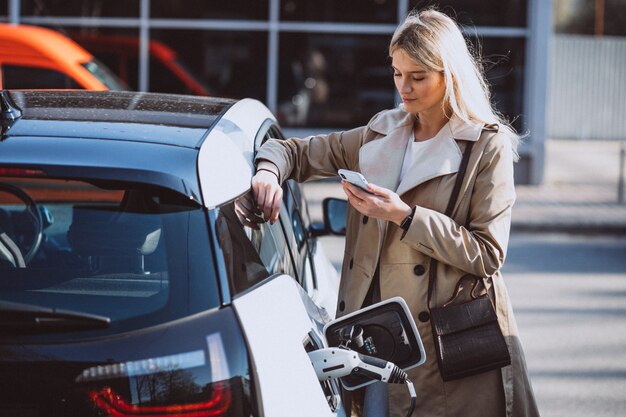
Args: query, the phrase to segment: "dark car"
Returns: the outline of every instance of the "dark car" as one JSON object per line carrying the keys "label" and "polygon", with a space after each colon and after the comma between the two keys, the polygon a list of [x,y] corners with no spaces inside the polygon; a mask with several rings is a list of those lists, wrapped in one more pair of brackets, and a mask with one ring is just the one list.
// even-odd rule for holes
{"label": "dark car", "polygon": [[[317,355],[322,368],[313,368],[309,353],[329,346],[323,329],[333,322],[339,278],[315,237],[346,225],[311,225],[301,190],[291,180],[283,183],[284,199],[278,223],[257,223],[253,218],[250,190],[254,152],[267,138],[283,136],[272,114],[258,101],[124,92],[61,91],[2,91],[2,128],[0,142],[0,416],[189,417],[234,416],[346,416],[336,379],[316,372],[337,374],[341,368],[324,369],[324,355]],[[396,313],[387,311],[385,320],[398,332],[384,331],[391,347],[380,351],[406,351],[409,342]],[[369,311],[367,320],[379,335],[383,328]],[[345,333],[346,324],[336,330],[337,335]]]}

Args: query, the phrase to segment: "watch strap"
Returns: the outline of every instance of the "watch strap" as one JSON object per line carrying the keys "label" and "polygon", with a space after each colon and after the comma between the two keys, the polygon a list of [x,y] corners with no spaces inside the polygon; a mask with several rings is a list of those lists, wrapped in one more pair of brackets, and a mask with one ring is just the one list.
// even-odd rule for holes
{"label": "watch strap", "polygon": [[402,229],[406,232],[409,228],[412,222],[416,207],[413,207],[410,214],[407,215],[401,223],[400,226],[401,230]]}

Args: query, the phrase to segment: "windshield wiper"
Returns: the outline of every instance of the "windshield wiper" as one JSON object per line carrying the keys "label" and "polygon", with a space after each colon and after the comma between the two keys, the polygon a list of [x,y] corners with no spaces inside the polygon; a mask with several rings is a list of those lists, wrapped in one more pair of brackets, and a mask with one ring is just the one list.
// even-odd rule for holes
{"label": "windshield wiper", "polygon": [[6,301],[0,301],[0,329],[33,330],[47,331],[54,330],[83,330],[90,329],[105,328],[109,326],[111,321],[108,317],[80,312]]}

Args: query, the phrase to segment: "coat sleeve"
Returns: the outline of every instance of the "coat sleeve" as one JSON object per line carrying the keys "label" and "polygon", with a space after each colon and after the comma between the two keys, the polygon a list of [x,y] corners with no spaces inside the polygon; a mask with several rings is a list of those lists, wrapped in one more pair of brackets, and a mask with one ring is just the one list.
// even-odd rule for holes
{"label": "coat sleeve", "polygon": [[496,273],[504,263],[509,238],[512,206],[515,200],[515,192],[513,174],[513,155],[512,146],[508,136],[504,134],[495,134],[486,146],[479,162],[476,179],[471,195],[467,228],[458,224],[451,218],[439,212],[417,205],[413,221],[402,241],[441,262],[478,276],[489,277]]}
{"label": "coat sleeve", "polygon": [[359,150],[362,144],[366,126],[347,131],[313,136],[305,138],[292,138],[285,140],[270,139],[260,148],[255,158],[255,165],[260,168],[271,170],[277,174],[281,182],[288,178],[301,182],[311,179],[336,176],[338,169],[355,169],[358,165],[358,158]]}

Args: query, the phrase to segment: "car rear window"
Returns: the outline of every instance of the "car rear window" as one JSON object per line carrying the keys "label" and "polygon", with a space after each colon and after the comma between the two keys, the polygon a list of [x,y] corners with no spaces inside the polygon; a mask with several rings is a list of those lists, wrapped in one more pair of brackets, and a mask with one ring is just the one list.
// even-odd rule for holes
{"label": "car rear window", "polygon": [[109,329],[123,329],[171,320],[219,305],[219,300],[205,212],[174,192],[133,184],[39,178],[0,178],[0,309],[7,306],[25,306],[67,310],[77,313],[109,318]]}

